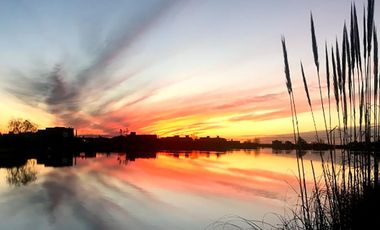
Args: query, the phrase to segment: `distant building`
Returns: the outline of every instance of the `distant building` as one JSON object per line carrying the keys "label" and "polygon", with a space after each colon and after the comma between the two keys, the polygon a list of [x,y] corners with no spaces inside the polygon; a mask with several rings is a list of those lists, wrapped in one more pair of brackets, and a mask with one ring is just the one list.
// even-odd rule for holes
{"label": "distant building", "polygon": [[136,134],[136,132],[131,132],[128,136],[127,134],[127,139],[131,140],[140,141],[145,141],[152,142],[157,141],[157,135],[153,134]]}
{"label": "distant building", "polygon": [[158,140],[157,135],[143,134],[136,134],[136,132],[131,132],[130,134],[126,136],[126,149],[133,150],[149,150],[156,149]]}
{"label": "distant building", "polygon": [[47,128],[44,130],[39,130],[37,131],[37,135],[40,135],[45,137],[54,138],[73,138],[74,136],[74,130],[73,128],[59,127],[50,127],[52,128]]}

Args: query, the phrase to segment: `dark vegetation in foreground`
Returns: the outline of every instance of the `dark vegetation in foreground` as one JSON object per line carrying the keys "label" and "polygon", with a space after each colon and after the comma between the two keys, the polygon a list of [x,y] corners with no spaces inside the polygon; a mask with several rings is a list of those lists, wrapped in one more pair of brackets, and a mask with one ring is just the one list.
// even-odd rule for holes
{"label": "dark vegetation in foreground", "polygon": [[[378,149],[380,136],[378,106],[379,98],[378,46],[377,35],[374,18],[374,0],[368,0],[367,6],[363,11],[363,19],[362,26],[359,26],[356,7],[352,4],[349,24],[344,24],[341,44],[336,40],[330,48],[325,42],[325,79],[326,87],[322,86],[320,74],[320,65],[314,21],[311,14],[311,32],[312,48],[319,87],[319,94],[324,123],[324,134],[319,133],[315,122],[312,103],[302,62],[300,64],[300,71],[304,85],[306,97],[314,124],[316,143],[320,140],[319,136],[323,135],[329,145],[335,145],[335,135],[339,140],[339,145],[347,147],[342,153],[330,148],[328,156],[320,154],[323,172],[321,176],[315,175],[313,162],[304,162],[301,149],[297,150],[297,158],[300,204],[288,217],[283,219],[282,229],[375,229],[379,227],[378,216],[380,205],[379,167],[379,153]],[[296,102],[292,84],[285,38],[282,41],[285,70],[286,84],[289,96],[295,143],[299,143],[301,139],[299,129],[300,125],[297,118]],[[313,178],[306,178],[305,173],[306,168],[311,168]],[[350,147],[363,151],[359,152],[352,152]],[[311,190],[306,183],[311,181],[313,185]],[[338,124],[333,124],[332,120],[336,120]]]}

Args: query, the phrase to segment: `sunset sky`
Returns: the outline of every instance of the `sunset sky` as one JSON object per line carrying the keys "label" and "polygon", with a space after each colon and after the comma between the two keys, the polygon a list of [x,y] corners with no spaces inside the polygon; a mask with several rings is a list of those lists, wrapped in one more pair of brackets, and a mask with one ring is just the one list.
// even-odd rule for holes
{"label": "sunset sky", "polygon": [[[292,132],[288,97],[285,86],[281,45],[281,34],[286,37],[292,74],[300,117],[301,131],[309,131],[313,129],[305,98],[300,74],[299,61],[303,61],[314,100],[318,126],[323,127],[319,110],[317,80],[312,54],[309,19],[311,10],[314,16],[319,47],[322,54],[325,40],[330,44],[341,37],[341,30],[344,20],[349,20],[351,1],[343,0],[304,1],[248,0],[171,1],[165,0],[123,1],[112,0],[108,1],[72,0],[61,1],[1,0],[0,5],[0,90],[1,103],[0,132],[6,132],[8,119],[23,118],[32,120],[42,128],[48,126],[70,126],[76,128],[79,134],[117,134],[121,128],[140,133],[153,133],[163,136],[174,135],[221,136],[238,139],[245,139],[257,136],[282,134]],[[364,1],[354,1],[359,9],[360,17]],[[380,11],[380,4],[376,4],[375,15]]]}

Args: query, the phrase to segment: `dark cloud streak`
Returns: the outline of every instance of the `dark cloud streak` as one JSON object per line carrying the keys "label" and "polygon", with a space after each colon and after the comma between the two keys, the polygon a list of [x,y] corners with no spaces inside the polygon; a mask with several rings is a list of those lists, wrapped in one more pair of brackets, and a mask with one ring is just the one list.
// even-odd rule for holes
{"label": "dark cloud streak", "polygon": [[[68,126],[89,126],[93,121],[80,116],[83,109],[92,98],[97,97],[102,94],[139,73],[140,69],[121,79],[114,79],[112,76],[116,70],[112,68],[119,60],[122,56],[127,54],[134,43],[143,35],[168,11],[175,5],[174,1],[168,0],[158,1],[142,10],[131,17],[126,17],[126,20],[119,23],[115,32],[107,36],[106,42],[102,45],[98,42],[89,38],[88,42],[99,46],[91,59],[90,64],[83,66],[82,70],[77,71],[73,73],[69,73],[70,66],[63,64],[68,62],[63,61],[51,67],[40,66],[38,71],[33,71],[26,69],[22,71],[12,71],[12,79],[7,79],[6,90],[27,104],[34,106],[41,104],[46,105],[49,113],[54,114],[58,121]],[[126,106],[131,105],[145,99],[152,94],[147,94],[125,105]],[[90,108],[97,114],[96,110],[101,110],[104,108]],[[119,100],[124,96],[121,92],[116,99]],[[127,55],[127,58],[133,58],[133,55]]]}

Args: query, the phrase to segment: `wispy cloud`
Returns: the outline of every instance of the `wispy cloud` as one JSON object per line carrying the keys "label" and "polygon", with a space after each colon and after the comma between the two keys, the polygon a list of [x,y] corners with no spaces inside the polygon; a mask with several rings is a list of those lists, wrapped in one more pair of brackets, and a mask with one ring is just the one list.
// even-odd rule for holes
{"label": "wispy cloud", "polygon": [[[83,65],[74,72],[70,71],[73,69],[65,60],[51,67],[47,67],[39,66],[37,72],[31,69],[15,70],[10,71],[12,76],[5,81],[5,89],[25,103],[34,106],[39,106],[46,107],[47,111],[56,116],[57,122],[68,126],[93,127],[95,128],[97,125],[93,116],[101,111],[107,113],[103,108],[113,101],[118,101],[124,96],[123,91],[119,92],[112,98],[99,107],[87,107],[97,98],[99,99],[111,92],[119,85],[142,71],[142,69],[132,71],[130,74],[123,75],[120,77],[115,76],[118,70],[115,66],[121,59],[125,62],[125,58],[130,58],[128,53],[132,45],[144,34],[151,29],[153,25],[171,9],[175,5],[174,1],[168,0],[159,1],[152,6],[135,13],[135,16],[119,24],[112,34],[109,33],[105,43],[101,44],[90,39],[87,41],[90,43],[98,44],[90,62]],[[154,90],[126,103],[122,106],[130,106],[148,98],[153,94]],[[86,111],[87,110],[92,110],[92,114]]]}
{"label": "wispy cloud", "polygon": [[272,93],[261,95],[255,96],[255,95],[250,97],[248,96],[245,97],[234,101],[233,102],[220,105],[219,105],[214,108],[219,109],[232,109],[237,107],[241,107],[249,105],[253,105],[261,103],[274,103],[279,100],[279,98],[283,97],[284,96],[284,92],[279,92],[281,93]]}
{"label": "wispy cloud", "polygon": [[284,109],[280,110],[278,110],[261,113],[252,113],[236,116],[235,116],[229,119],[233,122],[236,121],[256,121],[269,120],[277,118],[281,118],[289,115],[289,111]]}

